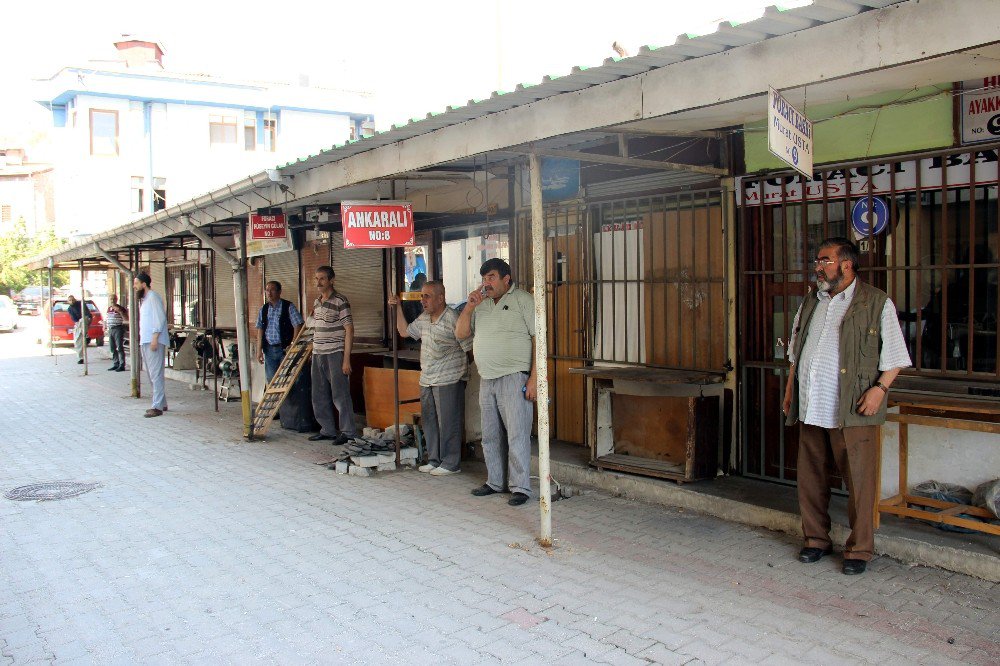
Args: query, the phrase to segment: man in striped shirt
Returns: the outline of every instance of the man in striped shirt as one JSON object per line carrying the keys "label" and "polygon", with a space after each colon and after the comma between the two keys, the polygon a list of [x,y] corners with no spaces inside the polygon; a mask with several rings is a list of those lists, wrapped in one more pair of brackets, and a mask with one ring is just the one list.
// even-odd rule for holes
{"label": "man in striped shirt", "polygon": [[126,367],[124,348],[124,340],[126,329],[125,322],[128,316],[128,310],[118,303],[118,296],[110,293],[108,306],[104,322],[112,356],[113,364],[107,371],[124,371]]}
{"label": "man in striped shirt", "polygon": [[396,309],[397,330],[400,335],[421,340],[420,358],[421,364],[420,386],[421,422],[428,447],[428,463],[418,468],[422,472],[437,476],[453,474],[459,472],[464,426],[465,389],[468,372],[467,352],[472,349],[472,339],[457,340],[454,329],[459,315],[447,306],[444,286],[439,280],[425,282],[421,289],[421,303],[424,311],[413,322],[408,324],[397,297],[391,296],[387,302]]}
{"label": "man in striped shirt", "polygon": [[[336,273],[331,266],[320,266],[315,273],[315,283],[320,295],[315,302],[313,311],[314,323],[313,350],[311,370],[313,411],[316,419],[321,424],[321,432],[308,438],[312,441],[333,440],[334,444],[343,444],[357,435],[349,381],[354,331],[349,300],[336,291],[333,282]],[[334,417],[335,407],[339,424],[339,430]]]}
{"label": "man in striped shirt", "polygon": [[832,552],[828,506],[831,493],[827,469],[835,463],[847,485],[851,533],[845,545],[842,570],[845,575],[862,574],[873,555],[878,459],[878,426],[885,422],[888,389],[902,368],[911,364],[894,305],[886,293],[857,279],[858,249],[848,238],[830,238],[821,243],[815,263],[817,294],[808,294],[796,314],[789,343],[790,368],[782,408],[789,426],[800,420],[797,471],[798,492],[804,539],[798,560],[809,564]]}

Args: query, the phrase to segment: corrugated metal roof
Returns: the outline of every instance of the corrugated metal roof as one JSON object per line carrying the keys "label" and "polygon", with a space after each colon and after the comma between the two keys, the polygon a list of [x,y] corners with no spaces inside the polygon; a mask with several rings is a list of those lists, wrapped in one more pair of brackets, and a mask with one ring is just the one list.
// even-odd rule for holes
{"label": "corrugated metal roof", "polygon": [[560,77],[545,76],[539,84],[519,84],[510,92],[495,91],[486,100],[471,100],[463,107],[448,106],[443,112],[431,113],[370,137],[347,142],[277,167],[285,174],[294,175],[322,165],[443,128],[568,92],[578,91],[690,59],[709,55],[852,16],[867,10],[895,4],[904,0],[814,0],[811,4],[788,9],[773,5],[765,8],[759,18],[742,24],[727,21],[716,25],[716,31],[702,35],[682,34],[670,45],[658,47],[644,45],[636,56],[625,58],[608,58],[598,67],[573,67],[568,75]]}

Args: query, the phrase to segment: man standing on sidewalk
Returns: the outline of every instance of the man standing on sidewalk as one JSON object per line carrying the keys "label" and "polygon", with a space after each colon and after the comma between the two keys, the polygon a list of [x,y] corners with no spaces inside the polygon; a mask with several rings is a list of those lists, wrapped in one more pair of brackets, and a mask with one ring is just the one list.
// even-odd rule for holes
{"label": "man standing on sidewalk", "polygon": [[146,272],[138,272],[135,277],[133,283],[139,304],[139,339],[142,361],[152,386],[153,398],[151,407],[143,415],[148,418],[161,416],[167,409],[165,393],[164,365],[166,348],[169,342],[165,308],[161,297],[151,289],[151,278]]}
{"label": "man standing on sidewalk", "polygon": [[820,246],[815,263],[817,293],[807,295],[796,315],[789,344],[790,369],[782,407],[788,426],[800,421],[797,470],[798,492],[804,539],[798,560],[810,564],[831,553],[829,503],[831,492],[827,471],[834,462],[848,486],[848,509],[851,532],[844,549],[842,570],[845,575],[862,574],[873,555],[878,459],[878,426],[885,422],[888,389],[901,370],[911,364],[894,305],[886,293],[857,279],[859,250],[848,238],[829,238]]}
{"label": "man standing on sidewalk", "polygon": [[472,348],[473,341],[467,338],[461,341],[456,338],[455,327],[458,316],[446,303],[445,290],[441,281],[426,281],[421,288],[421,301],[424,311],[408,326],[397,296],[390,296],[388,304],[395,307],[397,329],[401,337],[410,337],[421,340],[420,360],[421,364],[420,387],[421,423],[428,446],[428,463],[417,470],[437,476],[453,474],[459,472],[464,430],[465,387],[467,382],[468,368],[467,352]]}
{"label": "man standing on sidewalk", "polygon": [[272,280],[265,284],[265,304],[260,308],[255,325],[257,337],[257,360],[264,364],[266,383],[270,384],[288,348],[303,326],[304,321],[300,313],[290,301],[281,298],[282,287],[280,282]]}
{"label": "man standing on sidewalk", "polygon": [[89,311],[84,317],[85,305],[76,299],[71,293],[68,297],[68,306],[67,311],[74,324],[74,348],[78,357],[78,364],[84,364],[84,348],[87,343],[86,333],[90,318]]}
{"label": "man standing on sidewalk", "polygon": [[106,332],[109,342],[113,363],[107,371],[124,371],[126,367],[124,348],[124,341],[126,329],[125,323],[128,317],[128,310],[123,306],[118,304],[118,298],[117,294],[110,294],[109,303],[104,321]]}
{"label": "man standing on sidewalk", "polygon": [[[333,284],[335,273],[331,266],[320,266],[315,273],[315,283],[320,295],[315,302],[313,311],[314,323],[313,350],[311,371],[312,383],[312,398],[314,417],[322,425],[319,433],[309,437],[310,441],[333,440],[334,444],[343,444],[356,435],[353,406],[350,390],[351,356],[354,333],[353,321],[348,299],[336,291]],[[334,419],[334,408],[336,408],[339,430]]]}
{"label": "man standing on sidewalk", "polygon": [[515,506],[524,504],[530,497],[531,430],[533,417],[533,402],[536,397],[536,369],[534,363],[534,339],[535,333],[534,302],[531,295],[512,286],[510,266],[503,259],[493,258],[483,264],[480,271],[483,278],[483,286],[469,295],[467,304],[456,324],[456,335],[461,341],[474,335],[474,356],[481,377],[480,404],[482,415],[482,443],[488,471],[487,483],[471,492],[476,496],[485,496],[504,491],[508,487],[513,493],[507,504]]}

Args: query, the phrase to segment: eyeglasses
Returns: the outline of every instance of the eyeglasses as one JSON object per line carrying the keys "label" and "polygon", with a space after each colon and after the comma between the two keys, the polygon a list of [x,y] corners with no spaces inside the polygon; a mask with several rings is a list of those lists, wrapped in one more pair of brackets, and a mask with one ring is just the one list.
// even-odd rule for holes
{"label": "eyeglasses", "polygon": [[838,263],[838,260],[831,259],[825,258],[820,259],[816,259],[814,262],[816,266],[830,266]]}

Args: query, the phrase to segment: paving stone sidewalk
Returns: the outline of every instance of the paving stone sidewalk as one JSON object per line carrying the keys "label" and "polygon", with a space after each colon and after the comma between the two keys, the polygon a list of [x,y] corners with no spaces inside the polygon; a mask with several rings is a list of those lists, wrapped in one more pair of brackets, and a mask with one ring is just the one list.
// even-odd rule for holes
{"label": "paving stone sidewalk", "polygon": [[61,349],[58,360],[36,356],[0,359],[0,491],[35,482],[68,479],[99,482],[100,488],[75,498],[49,502],[0,502],[0,663],[117,664],[287,663],[524,664],[771,663],[996,664],[1000,649],[1000,587],[964,576],[876,559],[865,576],[847,577],[839,573],[839,556],[806,566],[794,561],[797,545],[789,537],[688,513],[591,493],[553,504],[556,546],[548,551],[536,545],[537,507],[508,507],[504,497],[473,498],[468,491],[483,481],[479,470],[443,478],[405,470],[368,479],[338,475],[314,463],[335,451],[279,429],[267,443],[242,442],[237,403],[214,413],[210,396],[168,381],[169,412],[159,419],[141,418],[147,402],[127,398],[127,373],[105,373],[108,361],[95,361],[87,378]]}

